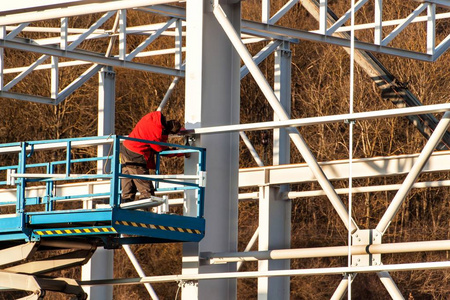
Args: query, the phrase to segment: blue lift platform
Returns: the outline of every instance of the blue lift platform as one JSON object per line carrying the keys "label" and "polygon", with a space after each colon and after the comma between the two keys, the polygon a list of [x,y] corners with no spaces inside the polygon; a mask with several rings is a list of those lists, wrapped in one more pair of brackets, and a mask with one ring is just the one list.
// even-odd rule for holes
{"label": "blue lift platform", "polygon": [[[86,263],[91,257],[97,247],[114,249],[126,244],[164,243],[181,242],[199,242],[205,235],[205,221],[203,217],[206,174],[206,151],[202,148],[173,144],[163,144],[116,135],[100,137],[92,137],[0,144],[0,181],[0,204],[0,286],[30,291],[41,300],[46,289],[77,295],[80,300],[86,297],[80,286],[68,279],[50,279],[38,275]],[[126,139],[163,145],[175,149],[156,153],[156,174],[138,176],[123,174],[119,160],[120,144]],[[152,180],[155,184],[157,198],[121,203],[121,179],[126,177]],[[197,173],[193,175],[177,174],[165,174],[163,156],[190,153],[192,159],[198,159]],[[197,216],[183,216],[181,208],[170,204],[174,201],[184,204],[184,193],[190,194],[197,206]],[[71,250],[65,253],[34,260],[32,256],[40,250]],[[182,198],[168,199],[169,195],[178,195]],[[109,153],[101,158],[97,153]],[[26,278],[27,284],[25,289],[22,283]]]}
{"label": "blue lift platform", "polygon": [[[5,181],[0,181],[0,199],[0,206],[12,206],[11,213],[0,213],[0,244],[21,243],[25,241],[56,240],[95,240],[98,245],[108,248],[114,248],[121,244],[172,242],[198,242],[204,237],[205,223],[203,216],[205,179],[205,149],[196,147],[159,143],[119,136],[93,137],[0,144],[0,155],[11,161],[12,165],[0,166],[0,171],[6,175]],[[120,179],[125,177],[146,179],[155,182],[156,191],[169,193],[193,190],[197,199],[197,215],[193,217],[177,215],[168,211],[140,209],[155,203],[142,203],[128,206],[121,203]],[[168,146],[174,150],[159,152],[156,158],[157,166],[155,175],[137,176],[122,174],[119,160],[120,144],[125,139]],[[161,156],[174,154],[191,153],[192,159],[198,158],[198,170],[196,175],[163,175],[161,168]],[[104,157],[96,157],[98,146],[110,148],[109,155]],[[97,175],[96,165],[99,160],[110,170]],[[167,197],[157,199],[156,204],[167,206]],[[76,170],[84,170],[83,174],[78,174]],[[56,159],[49,161],[49,156]],[[103,204],[95,204],[100,200]],[[15,160],[13,155],[19,155]]]}

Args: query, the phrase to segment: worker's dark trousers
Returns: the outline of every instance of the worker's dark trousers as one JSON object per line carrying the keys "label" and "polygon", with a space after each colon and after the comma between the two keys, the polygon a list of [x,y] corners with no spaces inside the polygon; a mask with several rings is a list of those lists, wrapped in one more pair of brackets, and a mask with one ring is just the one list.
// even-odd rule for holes
{"label": "worker's dark trousers", "polygon": [[[153,184],[151,180],[136,179],[126,178],[121,178],[122,196],[122,202],[126,202],[135,200],[135,196],[137,191],[141,192],[140,199],[148,198],[152,195],[154,195],[154,188]],[[148,175],[149,171],[146,166],[146,162],[145,157],[141,154],[131,151],[122,145],[121,146],[120,156],[122,167],[122,173],[130,175]]]}

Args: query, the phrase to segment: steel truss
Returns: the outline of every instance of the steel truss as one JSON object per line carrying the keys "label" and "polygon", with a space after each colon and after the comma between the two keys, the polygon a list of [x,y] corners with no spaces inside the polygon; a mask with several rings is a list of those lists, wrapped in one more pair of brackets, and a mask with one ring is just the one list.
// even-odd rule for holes
{"label": "steel truss", "polygon": [[[352,27],[347,25],[351,16],[351,9],[337,17],[330,9],[326,0],[290,0],[272,16],[270,9],[270,0],[261,0],[261,21],[243,20],[239,31],[221,7],[231,1],[216,0],[211,4],[205,2],[206,12],[215,18],[244,63],[240,70],[241,79],[250,72],[275,112],[275,121],[241,125],[232,124],[215,127],[192,128],[189,134],[202,136],[215,133],[239,132],[260,167],[264,165],[243,131],[284,128],[306,162],[302,169],[311,181],[317,180],[323,190],[298,192],[286,190],[279,195],[285,199],[302,196],[326,195],[352,235],[352,245],[335,249],[322,249],[324,256],[345,255],[345,247],[351,253],[352,267],[309,270],[286,270],[270,271],[261,267],[259,272],[219,273],[146,278],[140,270],[141,279],[82,281],[80,285],[130,284],[171,281],[183,281],[217,278],[246,278],[328,274],[345,274],[332,299],[341,299],[355,273],[376,272],[393,299],[402,297],[388,272],[448,268],[448,262],[406,264],[382,266],[381,253],[392,253],[409,246],[411,251],[427,251],[450,250],[449,241],[435,241],[426,247],[418,243],[382,244],[382,237],[411,189],[433,186],[449,186],[447,181],[423,183],[415,183],[422,172],[448,171],[449,167],[443,162],[429,166],[440,156],[432,153],[434,149],[449,149],[450,136],[447,130],[450,120],[449,105],[445,104],[425,106],[382,65],[373,55],[379,53],[435,63],[450,47],[450,36],[439,36],[436,32],[436,22],[447,22],[450,18],[450,0],[408,1],[412,11],[396,20],[384,20],[383,13],[390,4],[379,0],[359,0],[354,7],[355,12],[368,7],[374,12],[373,22],[356,24]],[[184,40],[192,38],[186,31],[189,21],[186,16],[186,8],[181,5],[167,5],[180,1],[168,0],[142,0],[82,1],[58,1],[30,8],[27,1],[16,1],[12,8],[0,12],[0,97],[54,105],[61,103],[105,66],[157,73],[175,77],[158,111],[163,108],[177,82],[185,77],[186,70],[192,62],[183,58],[187,48]],[[290,87],[290,71],[279,76],[275,90],[270,86],[257,65],[274,52],[287,57],[278,59],[279,66],[289,61],[289,44],[304,40],[350,48],[352,42],[349,33],[352,29],[357,32],[373,31],[372,39],[354,40],[356,51],[355,60],[375,83],[380,90],[383,98],[392,100],[399,108],[391,110],[291,120],[289,107],[279,101]],[[373,168],[376,159],[351,161],[368,176],[388,176],[408,173],[402,185],[376,187],[360,187],[344,190],[335,190],[330,180],[343,179],[349,167],[346,161],[339,171],[339,176],[327,170],[327,163],[318,163],[306,142],[295,127],[318,124],[397,116],[405,116],[429,140],[422,152],[415,157],[409,168],[400,170]],[[361,191],[399,190],[376,228],[361,230],[349,214],[339,195]],[[260,203],[273,201],[275,185],[291,183],[289,175],[275,175],[278,166],[251,170],[241,170],[240,186],[261,186],[257,192],[240,198],[259,199]],[[253,260],[274,260],[278,249],[272,248],[269,236],[268,245],[259,245],[263,251],[244,253],[232,252],[196,253],[204,260],[210,263]],[[16,86],[31,73],[48,69],[51,73],[51,82],[46,94],[24,94]],[[318,22],[317,29],[310,31],[298,28],[289,28],[283,25],[283,17],[298,5],[304,7]],[[130,10],[159,15],[167,18],[165,22],[127,26],[127,14]],[[31,65],[6,67],[8,51],[19,51],[41,54]],[[422,42],[421,51],[407,48],[402,38],[408,28],[422,24],[426,34],[412,37]],[[70,17],[96,13],[103,14],[88,28],[69,28]],[[173,65],[152,65],[135,59],[169,54],[175,57]],[[61,68],[69,68],[80,76],[66,86],[60,86],[59,77]],[[162,37],[173,38],[173,48],[145,51],[155,40]],[[81,47],[87,40],[108,40],[104,49],[93,51]],[[302,258],[299,253],[316,252],[320,249],[293,249],[280,259]],[[251,57],[246,44],[265,42],[260,52]],[[126,40],[135,34],[146,38],[132,50]],[[58,19],[60,27],[43,27],[32,23]],[[253,236],[246,250],[250,250],[257,236],[265,233],[266,228]],[[260,281],[261,291],[268,287],[274,289],[273,283]],[[446,112],[440,121],[431,113]],[[52,37],[35,38],[40,33],[50,33]],[[279,142],[279,151],[286,151],[285,143]],[[157,297],[148,284],[147,288],[153,299]],[[378,250],[366,252],[359,250],[367,247]],[[392,158],[380,159],[382,165]],[[290,163],[284,157],[279,163]]]}

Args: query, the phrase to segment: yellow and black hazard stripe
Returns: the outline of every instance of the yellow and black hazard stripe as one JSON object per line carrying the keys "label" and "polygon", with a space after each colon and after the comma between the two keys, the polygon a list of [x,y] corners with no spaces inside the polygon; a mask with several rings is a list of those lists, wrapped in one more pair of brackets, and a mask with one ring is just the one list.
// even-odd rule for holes
{"label": "yellow and black hazard stripe", "polygon": [[130,221],[116,221],[115,224],[118,225],[128,226],[135,227],[152,229],[170,231],[193,234],[202,234],[201,230],[185,228],[168,226],[149,224],[132,222]]}
{"label": "yellow and black hazard stripe", "polygon": [[37,230],[34,231],[37,235],[42,236],[67,235],[76,234],[78,235],[81,234],[94,234],[117,233],[115,229],[112,227],[92,227],[90,228],[82,228],[60,229]]}

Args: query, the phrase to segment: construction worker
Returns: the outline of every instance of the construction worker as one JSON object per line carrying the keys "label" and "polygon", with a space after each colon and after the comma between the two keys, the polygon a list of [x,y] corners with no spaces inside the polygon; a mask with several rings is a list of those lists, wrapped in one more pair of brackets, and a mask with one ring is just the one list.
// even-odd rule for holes
{"label": "construction worker", "polygon": [[[149,169],[156,169],[155,157],[155,153],[170,149],[166,146],[145,143],[129,140],[125,140],[120,149],[120,156],[122,167],[122,173],[130,175],[149,175]],[[158,142],[167,142],[169,134],[177,134],[181,128],[180,122],[173,120],[166,121],[165,117],[161,112],[157,111],[145,115],[136,125],[128,137]],[[140,192],[140,199],[147,199],[154,195],[155,190],[151,180],[147,180],[130,178],[122,178],[121,184],[122,188],[122,203],[134,201],[137,190]]]}

